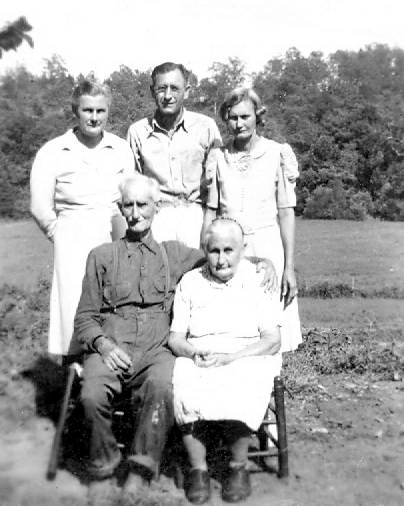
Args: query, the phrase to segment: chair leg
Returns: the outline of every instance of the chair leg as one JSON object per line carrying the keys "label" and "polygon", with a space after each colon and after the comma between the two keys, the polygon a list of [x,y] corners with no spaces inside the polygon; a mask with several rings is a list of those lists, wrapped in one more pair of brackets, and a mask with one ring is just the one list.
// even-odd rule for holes
{"label": "chair leg", "polygon": [[286,423],[284,399],[284,387],[282,379],[278,376],[274,380],[274,394],[276,413],[276,420],[278,436],[278,474],[279,478],[287,477],[289,473],[288,464],[288,451],[287,442]]}
{"label": "chair leg", "polygon": [[69,371],[62,405],[52,444],[51,452],[48,464],[47,473],[46,475],[48,480],[53,480],[56,476],[60,453],[61,442],[62,436],[66,422],[72,391],[74,381],[76,374],[76,369],[74,364],[69,366]]}

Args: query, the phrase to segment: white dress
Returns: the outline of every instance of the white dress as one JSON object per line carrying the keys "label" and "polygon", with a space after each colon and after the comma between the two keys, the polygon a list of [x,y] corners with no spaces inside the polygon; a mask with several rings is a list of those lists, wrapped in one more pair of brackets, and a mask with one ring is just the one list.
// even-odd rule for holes
{"label": "white dress", "polygon": [[[260,285],[262,275],[257,275],[255,266],[246,261],[242,260],[234,277],[226,283],[219,283],[212,278],[206,266],[187,273],[177,287],[174,304],[174,313],[171,331],[189,334],[188,340],[200,348],[215,352],[229,353],[238,351],[260,339],[260,331],[275,331],[280,321],[280,305],[277,299],[265,293]],[[236,360],[225,366],[206,368],[197,367],[192,359],[181,357],[176,359],[173,376],[174,408],[177,423],[181,425],[199,420],[238,420],[243,422],[253,430],[257,430],[262,421],[273,387],[273,378],[281,372],[281,353],[249,357]]]}
{"label": "white dress", "polygon": [[31,207],[34,217],[43,231],[54,244],[54,267],[51,294],[48,351],[54,354],[74,353],[79,350],[70,349],[75,313],[80,297],[87,256],[91,249],[123,234],[125,227],[117,205],[120,195],[118,186],[124,177],[134,174],[134,160],[129,144],[115,135],[105,132],[103,138],[97,147],[90,150],[78,141],[73,131],[69,129],[67,133],[48,142],[38,152],[31,171]]}

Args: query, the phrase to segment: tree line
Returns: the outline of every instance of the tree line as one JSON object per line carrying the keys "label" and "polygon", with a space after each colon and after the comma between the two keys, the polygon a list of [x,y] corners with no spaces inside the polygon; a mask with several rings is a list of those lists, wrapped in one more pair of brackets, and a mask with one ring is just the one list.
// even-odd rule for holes
{"label": "tree line", "polygon": [[[301,174],[297,186],[297,213],[305,218],[344,219],[360,220],[370,216],[391,220],[404,221],[404,50],[375,43],[358,51],[338,51],[326,57],[320,52],[312,52],[307,58],[293,47],[284,56],[269,60],[262,70],[252,75],[247,75],[245,65],[239,58],[230,58],[225,62],[216,62],[211,66],[209,76],[200,80],[191,72],[191,91],[186,106],[215,118],[225,139],[227,132],[216,114],[226,92],[249,79],[267,107],[266,121],[259,131],[268,138],[289,142],[297,153]],[[0,217],[20,218],[29,215],[29,174],[35,152],[48,140],[62,133],[75,122],[69,104],[74,83],[83,76],[72,77],[60,57],[55,55],[46,61],[41,75],[32,75],[24,66],[8,72],[0,80]],[[149,90],[151,70],[139,71],[123,65],[106,79],[114,93],[108,129],[124,138],[131,123],[153,112],[154,106]]]}

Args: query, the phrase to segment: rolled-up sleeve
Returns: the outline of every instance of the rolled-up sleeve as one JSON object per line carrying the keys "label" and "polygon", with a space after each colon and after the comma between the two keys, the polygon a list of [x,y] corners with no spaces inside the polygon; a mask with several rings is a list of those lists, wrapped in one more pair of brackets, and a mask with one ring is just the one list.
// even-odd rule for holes
{"label": "rolled-up sleeve", "polygon": [[74,340],[81,346],[84,351],[92,351],[95,339],[101,336],[105,337],[101,324],[100,309],[101,311],[103,292],[103,285],[102,272],[104,268],[97,260],[97,256],[93,249],[88,256],[86,267],[86,272],[83,280],[81,296],[76,313],[74,324]]}
{"label": "rolled-up sleeve", "polygon": [[57,217],[54,207],[54,198],[56,182],[55,169],[56,163],[54,154],[46,144],[38,152],[35,158],[32,168],[30,178],[31,213],[41,229],[47,236],[52,241],[57,221]]}
{"label": "rolled-up sleeve", "polygon": [[135,128],[135,125],[131,125],[128,130],[127,137],[127,141],[129,144],[133,157],[135,170],[138,172],[143,173],[143,168],[141,159],[140,140]]}
{"label": "rolled-up sleeve", "polygon": [[210,182],[208,188],[208,192],[206,204],[208,208],[214,209],[218,209],[219,205],[219,160],[221,156],[221,149],[214,149],[210,155],[210,161],[209,159],[210,166],[206,169],[209,173],[210,177],[209,176]]}
{"label": "rolled-up sleeve", "polygon": [[287,144],[282,144],[280,151],[280,161],[277,176],[277,209],[292,207],[296,207],[296,196],[295,189],[296,185],[295,181],[299,175],[297,159],[291,147]]}

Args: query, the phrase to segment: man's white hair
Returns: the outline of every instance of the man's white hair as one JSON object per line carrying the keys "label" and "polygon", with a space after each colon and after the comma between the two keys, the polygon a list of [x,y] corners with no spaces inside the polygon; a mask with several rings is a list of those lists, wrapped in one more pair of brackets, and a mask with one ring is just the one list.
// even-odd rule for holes
{"label": "man's white hair", "polygon": [[160,186],[158,182],[154,179],[141,174],[136,174],[126,178],[120,183],[119,188],[122,198],[123,197],[125,190],[129,187],[133,186],[137,187],[142,186],[146,187],[149,192],[151,197],[156,204],[160,201]]}

